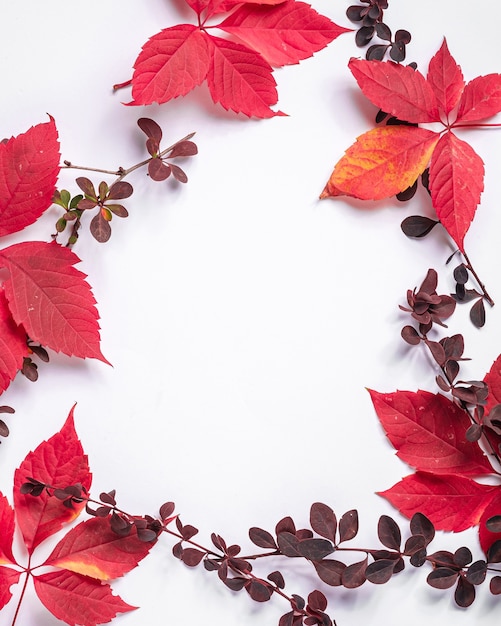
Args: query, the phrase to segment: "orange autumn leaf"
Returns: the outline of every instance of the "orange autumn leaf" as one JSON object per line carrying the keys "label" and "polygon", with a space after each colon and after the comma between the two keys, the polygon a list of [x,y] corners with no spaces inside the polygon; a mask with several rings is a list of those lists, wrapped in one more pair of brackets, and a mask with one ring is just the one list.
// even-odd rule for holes
{"label": "orange autumn leaf", "polygon": [[377,200],[389,197],[403,191],[413,183],[427,166],[440,135],[432,131],[412,126],[400,125],[375,128],[359,136],[336,165],[320,197],[323,198],[342,195],[347,195],[366,200]]}

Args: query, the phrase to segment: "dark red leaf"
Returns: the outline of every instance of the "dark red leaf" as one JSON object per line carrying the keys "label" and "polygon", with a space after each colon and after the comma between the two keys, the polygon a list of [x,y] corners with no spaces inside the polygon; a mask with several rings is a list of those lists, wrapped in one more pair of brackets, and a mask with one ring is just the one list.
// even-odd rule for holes
{"label": "dark red leaf", "polygon": [[0,610],[9,602],[12,596],[10,589],[11,586],[19,582],[22,571],[17,571],[8,567],[0,566]]}
{"label": "dark red leaf", "polygon": [[378,536],[382,544],[392,550],[400,551],[401,535],[400,529],[395,521],[390,517],[386,515],[382,515],[379,519],[378,526]]}
{"label": "dark red leaf", "polygon": [[343,563],[336,560],[323,559],[318,561],[312,561],[318,576],[325,583],[332,586],[339,586],[343,584],[342,579],[343,573],[347,566]]}
{"label": "dark red leaf", "polygon": [[359,526],[358,519],[358,514],[357,510],[350,510],[344,514],[341,518],[339,522],[339,528],[340,542],[348,541],[352,539],[357,535]]}
{"label": "dark red leaf", "polygon": [[273,537],[269,532],[257,527],[253,527],[249,529],[249,536],[251,541],[256,545],[263,548],[272,549],[276,549],[277,547],[276,543]]}
{"label": "dark red leaf", "polygon": [[384,584],[391,578],[394,572],[396,561],[385,559],[381,559],[370,564],[366,569],[365,573],[366,579],[375,584]]}
{"label": "dark red leaf", "polygon": [[332,509],[323,503],[317,502],[312,505],[310,511],[310,523],[312,530],[321,536],[331,540],[333,542],[335,542],[335,538],[337,527],[337,519]]}

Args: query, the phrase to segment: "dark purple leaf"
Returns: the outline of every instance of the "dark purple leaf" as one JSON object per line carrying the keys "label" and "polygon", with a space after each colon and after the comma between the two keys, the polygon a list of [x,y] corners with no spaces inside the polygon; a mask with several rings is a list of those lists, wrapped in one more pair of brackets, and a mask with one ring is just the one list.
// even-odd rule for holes
{"label": "dark purple leaf", "polygon": [[485,325],[486,315],[484,303],[481,297],[472,307],[470,311],[470,318],[475,327],[480,328]]}
{"label": "dark purple leaf", "polygon": [[483,583],[486,577],[487,569],[487,563],[483,560],[478,560],[471,564],[466,573],[466,578],[471,584],[476,585]]}
{"label": "dark purple leaf", "polygon": [[357,535],[359,527],[358,516],[358,511],[353,509],[345,513],[341,518],[339,522],[339,528],[340,542],[348,541],[352,539]]}
{"label": "dark purple leaf", "polygon": [[287,532],[292,534],[296,534],[296,528],[294,523],[291,517],[285,517],[277,523],[275,530],[277,536],[283,532]]}
{"label": "dark purple leaf", "polygon": [[313,538],[311,539],[307,539],[300,541],[297,545],[297,550],[301,556],[309,560],[313,560],[317,561],[322,559],[334,552],[334,546],[329,540]]}
{"label": "dark purple leaf", "polygon": [[162,131],[160,126],[153,120],[149,118],[139,118],[137,123],[141,130],[145,133],[148,138],[154,138],[159,144],[162,138]]}
{"label": "dark purple leaf", "polygon": [[318,590],[314,590],[308,595],[307,604],[309,608],[313,611],[323,612],[327,607],[327,600],[324,594]]}
{"label": "dark purple leaf", "polygon": [[382,544],[393,550],[399,550],[401,542],[401,532],[396,522],[390,517],[386,515],[382,515],[379,520],[378,525],[378,536]]}
{"label": "dark purple leaf", "polygon": [[403,232],[407,237],[418,238],[424,237],[431,232],[431,231],[439,222],[423,216],[412,216],[405,218],[401,224],[401,228]]}
{"label": "dark purple leaf", "polygon": [[197,145],[191,141],[182,141],[177,143],[169,153],[168,159],[179,157],[186,157],[196,155],[198,151]]}
{"label": "dark purple leaf", "polygon": [[417,345],[420,343],[421,339],[418,333],[415,328],[409,325],[407,325],[402,328],[401,333],[402,338],[410,345]]}
{"label": "dark purple leaf", "polygon": [[318,576],[322,581],[331,586],[339,586],[343,584],[342,579],[343,573],[347,566],[342,562],[335,560],[324,559],[319,561],[312,561]]}
{"label": "dark purple leaf", "polygon": [[133,188],[131,184],[125,181],[119,181],[114,183],[109,190],[108,199],[118,200],[127,198],[131,196],[133,192]]}
{"label": "dark purple leaf", "polygon": [[342,583],[344,587],[349,588],[355,588],[360,586],[366,581],[365,572],[367,565],[367,558],[363,559],[365,560],[347,566],[342,575]]}
{"label": "dark purple leaf", "polygon": [[267,531],[257,527],[253,527],[249,529],[249,536],[251,541],[256,545],[262,548],[269,549],[276,549],[277,547],[276,543],[272,535]]}
{"label": "dark purple leaf", "polygon": [[371,582],[375,584],[385,584],[391,577],[393,575],[396,562],[393,560],[382,559],[369,564],[365,571],[365,577]]}
{"label": "dark purple leaf", "polygon": [[232,578],[226,578],[224,582],[226,586],[234,591],[239,591],[245,586],[248,581],[245,577],[234,577]]}
{"label": "dark purple leaf", "polygon": [[265,602],[271,599],[273,591],[268,584],[255,579],[251,579],[253,580],[248,581],[245,587],[246,590],[252,599],[257,602]]}
{"label": "dark purple leaf", "polygon": [[182,553],[181,559],[187,566],[192,567],[196,566],[201,562],[205,555],[205,553],[197,549],[193,548],[185,548]]}
{"label": "dark purple leaf", "polygon": [[170,164],[170,168],[175,179],[179,182],[184,183],[188,182],[188,178],[184,171],[178,166],[174,164]]}
{"label": "dark purple leaf", "polygon": [[165,164],[160,158],[152,158],[148,164],[148,173],[152,179],[158,182],[164,181],[170,176],[171,172],[171,167],[169,164]]}
{"label": "dark purple leaf", "polygon": [[501,594],[501,576],[494,576],[490,581],[490,591],[493,595],[497,595]]}
{"label": "dark purple leaf", "polygon": [[426,579],[428,584],[433,587],[439,589],[446,589],[451,587],[455,584],[458,577],[458,571],[456,570],[445,567],[439,567],[431,572]]}
{"label": "dark purple leaf", "polygon": [[317,502],[312,505],[310,511],[310,523],[311,527],[317,534],[334,542],[337,528],[337,519],[332,509],[323,503]]}
{"label": "dark purple leaf", "polygon": [[294,557],[301,556],[298,550],[299,541],[296,536],[297,535],[285,531],[278,534],[278,547],[281,553],[286,556],[290,557]]}
{"label": "dark purple leaf", "polygon": [[462,547],[457,549],[453,557],[454,562],[457,567],[462,568],[472,562],[472,554],[470,549],[466,547]]}
{"label": "dark purple leaf", "polygon": [[92,219],[90,223],[90,231],[93,237],[100,243],[105,243],[110,239],[111,235],[111,227],[108,220],[105,219],[100,210]]}
{"label": "dark purple leaf", "polygon": [[454,598],[457,605],[461,607],[466,608],[470,606],[474,602],[476,593],[474,585],[464,578],[460,577],[455,591]]}
{"label": "dark purple leaf", "polygon": [[285,581],[282,574],[278,571],[275,571],[270,573],[267,577],[268,580],[275,584],[277,588],[282,589],[285,587]]}

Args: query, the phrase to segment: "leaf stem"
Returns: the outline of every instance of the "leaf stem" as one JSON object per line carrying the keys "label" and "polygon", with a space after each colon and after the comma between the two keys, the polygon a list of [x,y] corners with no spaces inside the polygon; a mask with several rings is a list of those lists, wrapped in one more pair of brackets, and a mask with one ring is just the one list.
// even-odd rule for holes
{"label": "leaf stem", "polygon": [[28,565],[25,570],[25,574],[26,574],[24,582],[18,602],[14,616],[12,621],[11,626],[15,626],[20,610],[21,605],[25,594],[28,582],[29,577],[31,573],[31,554],[29,554],[28,561]]}
{"label": "leaf stem", "polygon": [[480,288],[482,290],[484,299],[488,302],[491,307],[493,307],[495,303],[487,291],[484,284],[480,279],[477,273],[473,267],[465,251],[463,251],[462,254],[467,264],[467,269],[471,272]]}

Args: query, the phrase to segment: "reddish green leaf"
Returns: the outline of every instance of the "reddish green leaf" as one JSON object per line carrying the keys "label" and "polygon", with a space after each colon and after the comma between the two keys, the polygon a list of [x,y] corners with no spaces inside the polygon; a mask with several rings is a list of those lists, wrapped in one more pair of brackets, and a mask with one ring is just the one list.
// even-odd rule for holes
{"label": "reddish green leaf", "polygon": [[484,167],[482,159],[478,156],[468,143],[461,140],[451,132],[446,132],[440,139],[436,146],[432,156],[429,174],[429,184],[433,205],[439,219],[461,251],[464,251],[464,237],[472,221],[483,190]]}
{"label": "reddish green leaf", "polygon": [[493,473],[493,469],[487,457],[476,444],[466,440],[465,434],[471,422],[465,412],[443,395],[420,391],[416,392],[402,391],[385,394],[369,390],[378,417],[390,441],[401,459],[416,469],[441,474],[450,474],[457,473],[464,476],[487,475]]}
{"label": "reddish green leaf", "polygon": [[141,52],[135,62],[132,83],[132,99],[131,105],[148,105],[155,102],[163,103],[188,93],[196,86],[201,84],[206,77],[210,61],[208,42],[208,36],[193,25],[183,24],[165,29],[155,35],[144,45]]}
{"label": "reddish green leaf", "polygon": [[419,511],[431,520],[437,530],[442,530],[459,532],[478,524],[486,508],[499,492],[498,486],[480,484],[469,478],[457,475],[437,475],[429,473],[419,472],[406,477],[389,489],[379,493],[404,515],[409,518]]}
{"label": "reddish green leaf", "polygon": [[8,502],[7,498],[0,493],[0,564],[15,564],[16,562],[12,552],[12,548],[14,535],[15,522],[14,515],[14,511]]}
{"label": "reddish green leaf", "polygon": [[375,105],[391,115],[403,120],[414,123],[433,122],[440,120],[437,100],[433,91],[423,75],[418,71],[406,66],[392,62],[369,61],[352,58],[349,63],[349,67],[364,95]]}
{"label": "reddish green leaf", "polygon": [[0,566],[0,610],[11,600],[12,594],[10,591],[10,587],[18,582],[22,572],[11,569],[12,568]]}
{"label": "reddish green leaf", "polygon": [[7,297],[9,308],[16,323],[23,325],[31,339],[55,351],[84,358],[89,357],[95,358],[107,363],[99,348],[100,337],[97,312],[93,295],[83,273],[72,266],[80,261],[71,250],[56,243],[34,242],[25,242],[13,245],[0,251],[0,265],[8,269],[9,277],[4,284],[5,293]]}
{"label": "reddish green leaf", "polygon": [[343,194],[359,198],[376,200],[392,196],[409,187],[426,168],[440,136],[432,131],[411,126],[400,125],[375,128],[358,137],[356,143],[351,146],[336,165],[322,194],[321,198]]}
{"label": "reddish green leaf", "polygon": [[431,60],[428,69],[427,80],[434,92],[440,108],[447,116],[457,106],[465,85],[461,69],[450,53],[445,38],[441,47]]}
{"label": "reddish green leaf", "polygon": [[211,37],[212,51],[212,60],[207,77],[210,92],[214,102],[219,103],[227,110],[231,110],[237,113],[242,113],[250,117],[267,118],[283,114],[279,112],[274,112],[270,107],[277,103],[278,97],[271,67],[259,54],[240,44],[216,37]]}
{"label": "reddish green leaf", "polygon": [[56,532],[65,524],[77,518],[85,503],[75,503],[72,508],[65,507],[58,498],[50,497],[44,492],[36,497],[29,494],[22,494],[20,488],[30,477],[56,488],[62,488],[79,483],[88,491],[91,483],[91,476],[86,456],[75,431],[73,416],[74,408],[72,408],[61,430],[46,441],[42,442],[34,451],[29,453],[16,471],[14,481],[14,505],[18,523],[27,549],[30,554],[42,541]]}
{"label": "reddish green leaf", "polygon": [[123,602],[120,597],[113,595],[110,586],[92,578],[62,570],[34,576],[34,587],[39,598],[46,608],[57,618],[72,626],[95,626],[109,622],[119,613],[124,613],[137,608]]}
{"label": "reddish green leaf", "polygon": [[94,517],[81,523],[67,533],[56,546],[44,564],[66,569],[84,575],[104,581],[120,577],[137,566],[138,562],[148,554],[154,543],[138,540],[135,526],[127,536],[120,536],[111,529],[109,518]]}
{"label": "reddish green leaf", "polygon": [[59,171],[60,158],[58,136],[53,118],[48,122],[34,126],[25,133],[12,138],[5,143],[0,143],[0,236],[20,231],[37,220],[52,203]]}
{"label": "reddish green leaf", "polygon": [[17,373],[22,367],[24,357],[28,356],[29,352],[26,333],[22,327],[16,325],[14,321],[6,299],[3,289],[0,293],[0,393],[4,392]]}
{"label": "reddish green leaf", "polygon": [[340,35],[351,30],[336,25],[326,17],[318,13],[306,3],[292,0],[282,3],[278,6],[245,3],[241,6],[220,24],[219,28],[237,37],[244,43],[258,52],[273,66],[278,67],[288,64],[294,64],[312,56],[316,52],[322,49]]}
{"label": "reddish green leaf", "polygon": [[461,97],[458,108],[457,121],[466,122],[475,122],[493,116],[501,111],[501,74],[490,74],[488,75],[475,78],[466,85]]}

